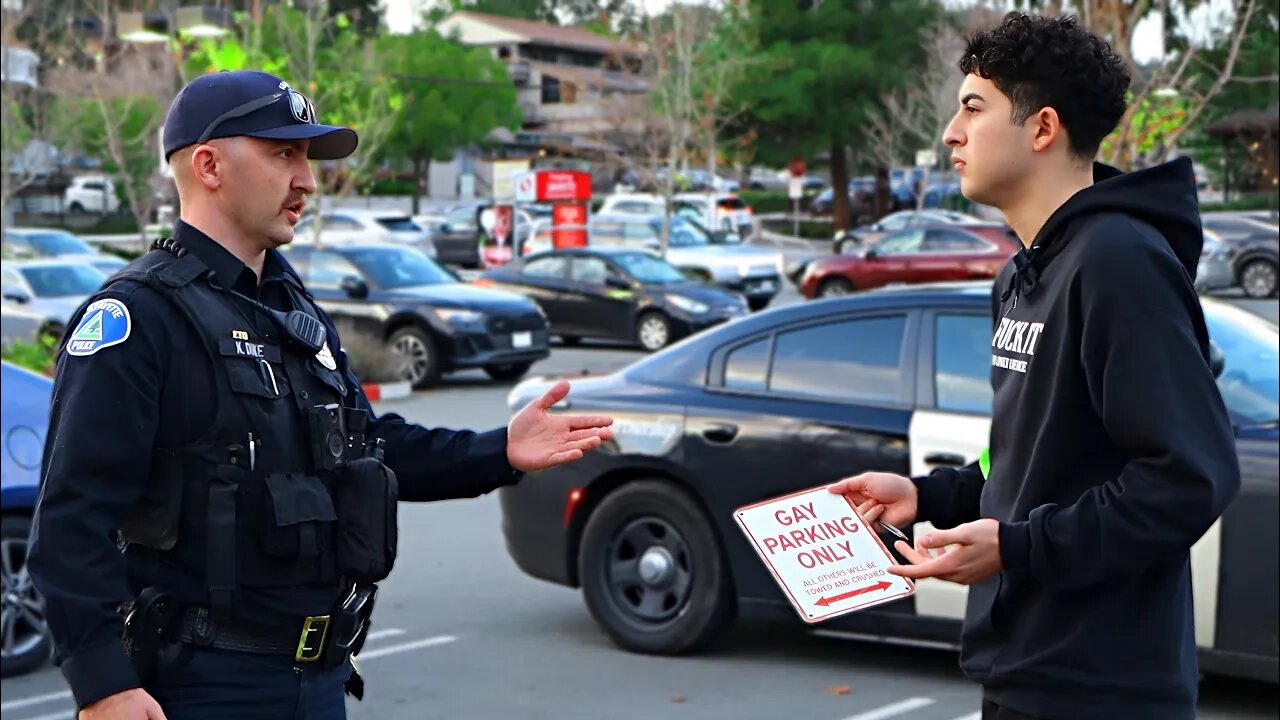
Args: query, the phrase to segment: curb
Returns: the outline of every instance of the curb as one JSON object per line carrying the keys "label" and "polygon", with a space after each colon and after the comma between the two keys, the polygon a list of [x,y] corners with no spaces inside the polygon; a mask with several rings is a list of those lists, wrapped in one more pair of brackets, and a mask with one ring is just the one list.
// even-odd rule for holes
{"label": "curb", "polygon": [[408,397],[412,394],[412,385],[408,382],[396,382],[392,383],[362,383],[362,389],[370,402],[376,402],[384,400],[400,399]]}

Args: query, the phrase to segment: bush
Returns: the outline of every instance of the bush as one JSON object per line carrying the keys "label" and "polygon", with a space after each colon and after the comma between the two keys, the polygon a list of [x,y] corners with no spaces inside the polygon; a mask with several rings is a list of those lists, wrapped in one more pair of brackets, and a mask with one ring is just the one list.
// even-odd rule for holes
{"label": "bush", "polygon": [[[814,220],[800,220],[798,228],[800,238],[821,241],[831,241],[835,232],[834,224],[830,221]],[[766,230],[791,237],[797,228],[791,219],[779,219],[763,220],[762,225]]]}
{"label": "bush", "polygon": [[360,330],[346,322],[340,322],[338,329],[342,339],[342,346],[347,355],[350,368],[361,383],[376,383],[393,382],[400,379],[401,361],[391,350],[384,340],[368,332]]}
{"label": "bush", "polygon": [[53,376],[58,348],[58,339],[50,335],[44,335],[35,341],[16,340],[9,344],[0,355],[4,360],[16,365],[47,376]]}
{"label": "bush", "polygon": [[1224,211],[1270,210],[1275,211],[1278,199],[1276,194],[1258,193],[1239,197],[1228,202],[1216,202],[1200,203],[1201,212]]}
{"label": "bush", "polygon": [[361,195],[380,196],[413,196],[417,191],[417,184],[413,179],[405,178],[388,177],[375,179],[370,182],[360,190]]}
{"label": "bush", "polygon": [[[786,191],[761,191],[743,190],[738,193],[738,197],[745,203],[753,209],[755,214],[778,213],[790,213],[793,209],[793,202]],[[802,199],[798,203],[802,212],[806,206],[806,200]]]}

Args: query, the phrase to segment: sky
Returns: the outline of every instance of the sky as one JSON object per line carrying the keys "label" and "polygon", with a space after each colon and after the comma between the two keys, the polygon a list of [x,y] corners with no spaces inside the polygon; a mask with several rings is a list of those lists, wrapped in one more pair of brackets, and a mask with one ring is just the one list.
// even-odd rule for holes
{"label": "sky", "polygon": [[[1223,26],[1231,16],[1232,0],[1209,0],[1183,21],[1186,28],[1190,29],[1194,39],[1204,41],[1210,28]],[[393,33],[410,32],[424,10],[437,4],[439,0],[382,0],[388,27]],[[1136,29],[1134,43],[1134,58],[1136,62],[1143,63],[1157,59],[1163,51],[1162,42],[1162,19],[1153,14],[1144,19]],[[649,13],[660,12],[670,5],[671,0],[638,0],[642,9]],[[962,6],[974,4],[974,0],[945,0],[949,6]]]}

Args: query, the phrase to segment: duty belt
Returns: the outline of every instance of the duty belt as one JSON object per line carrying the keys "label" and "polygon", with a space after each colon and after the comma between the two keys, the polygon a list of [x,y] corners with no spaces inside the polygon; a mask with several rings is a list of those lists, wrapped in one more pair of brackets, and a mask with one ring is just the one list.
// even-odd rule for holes
{"label": "duty belt", "polygon": [[203,607],[188,607],[183,614],[179,637],[181,641],[203,647],[210,647],[246,653],[293,656],[293,661],[307,663],[321,660],[329,633],[330,615],[305,617],[302,621],[270,626],[247,623],[235,620],[216,621],[211,618],[209,610]]}

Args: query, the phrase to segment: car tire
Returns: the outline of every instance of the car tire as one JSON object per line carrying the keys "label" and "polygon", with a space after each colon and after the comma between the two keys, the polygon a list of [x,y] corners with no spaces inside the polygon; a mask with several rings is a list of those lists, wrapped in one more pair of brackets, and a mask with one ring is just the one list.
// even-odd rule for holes
{"label": "car tire", "polygon": [[509,363],[507,364],[497,364],[485,366],[484,371],[490,378],[496,381],[513,381],[518,379],[525,375],[531,367],[531,363]]}
{"label": "car tire", "polygon": [[725,631],[736,615],[736,594],[724,552],[709,519],[687,492],[669,483],[645,479],[625,485],[605,497],[587,520],[580,543],[579,572],[585,602],[594,620],[617,645],[631,652],[668,655],[689,653],[709,645]]}
{"label": "car tire", "polygon": [[0,676],[7,677],[31,671],[39,667],[51,657],[52,641],[45,618],[44,601],[35,588],[27,571],[27,544],[31,526],[31,517],[19,515],[4,515],[0,520],[0,552],[5,553],[3,583],[3,609],[0,630],[5,638],[9,637],[10,623],[13,623],[14,642],[12,646],[6,644],[0,657]]}
{"label": "car tire", "polygon": [[441,376],[440,359],[436,343],[430,334],[423,328],[416,326],[406,326],[394,331],[388,340],[388,349],[400,358],[402,363],[400,379],[411,383],[414,389],[425,389],[438,384]]}
{"label": "car tire", "polygon": [[562,335],[560,338],[562,344],[567,347],[576,347],[582,344],[582,338],[578,336],[568,336]]}
{"label": "car tire", "polygon": [[765,309],[770,303],[773,298],[771,297],[764,297],[760,298],[749,298],[747,301],[748,307],[752,312],[756,312]]}
{"label": "car tire", "polygon": [[87,214],[84,206],[78,201],[73,201],[68,208],[69,212],[74,215],[82,215]]}
{"label": "car tire", "polygon": [[1260,258],[1249,262],[1242,267],[1239,275],[1241,288],[1246,296],[1252,299],[1264,299],[1274,296],[1277,292],[1277,264]]}
{"label": "car tire", "polygon": [[821,298],[832,297],[837,297],[847,295],[853,292],[854,288],[853,284],[848,279],[839,277],[833,277],[823,280],[819,285],[817,291],[817,296]]}
{"label": "car tire", "polygon": [[636,339],[643,349],[649,352],[660,350],[671,342],[672,331],[671,324],[666,315],[660,312],[647,312],[640,316],[636,325]]}

